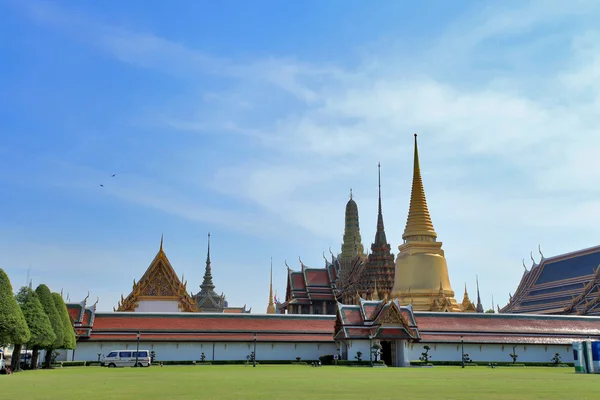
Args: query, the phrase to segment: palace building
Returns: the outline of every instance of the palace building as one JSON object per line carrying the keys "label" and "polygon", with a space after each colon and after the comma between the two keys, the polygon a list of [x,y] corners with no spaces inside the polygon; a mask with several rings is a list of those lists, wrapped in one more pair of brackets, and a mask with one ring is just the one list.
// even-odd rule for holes
{"label": "palace building", "polygon": [[217,294],[213,283],[210,257],[210,232],[208,238],[208,246],[205,273],[199,292],[195,295],[187,292],[187,283],[182,276],[180,281],[163,249],[163,238],[161,237],[159,251],[142,277],[137,284],[134,278],[132,292],[124,299],[122,295],[115,312],[212,312],[235,313],[248,313],[252,310],[246,310],[246,306],[240,307],[229,307],[224,294]]}
{"label": "palace building", "polygon": [[244,360],[254,351],[257,360],[316,360],[321,356],[339,355],[343,360],[369,360],[379,356],[389,366],[408,366],[411,360],[418,360],[426,346],[433,361],[461,361],[466,353],[474,362],[512,362],[511,354],[518,354],[519,362],[549,362],[557,353],[564,362],[573,362],[572,342],[600,337],[600,246],[542,260],[525,272],[509,304],[497,313],[484,313],[480,298],[478,280],[476,305],[468,296],[466,285],[462,302],[458,303],[451,285],[445,257],[427,206],[415,134],[412,187],[408,215],[398,254],[394,257],[384,229],[381,188],[379,183],[377,230],[369,254],[365,254],[361,239],[357,204],[352,193],[346,206],[343,242],[340,254],[324,258],[324,268],[310,268],[301,261],[298,272],[288,268],[285,302],[276,304],[273,299],[272,262],[269,298],[266,313],[252,314],[244,307],[229,307],[223,294],[217,294],[213,281],[210,257],[210,234],[204,278],[198,293],[188,293],[186,280],[178,278],[164,251],[162,237],[158,253],[139,282],[134,281],[132,292],[120,301],[114,312],[96,312],[96,306],[87,306],[87,297],[80,303],[66,302],[77,336],[77,350],[64,352],[60,357],[65,360],[95,361],[114,349],[133,350],[138,346],[155,352],[157,361],[195,361],[204,354],[209,361]]}
{"label": "palace building", "polygon": [[505,313],[561,314],[588,315],[600,315],[600,246],[598,246],[547,258],[545,258],[539,248],[541,259],[537,264],[530,253],[532,265],[528,270],[523,259],[524,272],[515,293],[509,295],[509,303],[498,312]]}

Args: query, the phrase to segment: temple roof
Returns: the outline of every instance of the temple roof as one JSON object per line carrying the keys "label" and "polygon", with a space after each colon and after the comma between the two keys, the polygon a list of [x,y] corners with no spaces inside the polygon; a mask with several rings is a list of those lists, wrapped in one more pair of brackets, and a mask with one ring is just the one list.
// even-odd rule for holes
{"label": "temple roof", "polygon": [[335,339],[366,339],[370,338],[379,339],[400,339],[419,340],[419,334],[411,306],[400,306],[397,300],[389,301],[369,301],[360,299],[360,304],[356,305],[345,305],[337,302],[336,330]]}
{"label": "temple roof", "polygon": [[600,318],[559,315],[507,314],[477,313],[451,313],[415,312],[416,323],[423,341],[446,342],[461,342],[459,341],[482,343],[512,343],[569,344],[575,341],[589,338],[600,338]]}
{"label": "temple roof", "polygon": [[310,341],[333,342],[333,328],[334,316],[296,315],[286,315],[207,313],[150,313],[136,312],[134,313],[97,313],[95,323],[90,340],[94,341],[135,340],[137,332],[141,332],[141,340],[168,341],[252,341],[256,333],[257,341],[276,341],[289,342]]}
{"label": "temple roof", "polygon": [[500,311],[504,313],[533,313],[556,314],[565,313],[600,314],[600,308],[591,305],[600,303],[599,296],[600,276],[596,274],[600,261],[600,246],[589,248],[548,258],[542,258],[539,264],[534,262],[530,270],[526,269],[515,292],[511,297],[509,303]]}
{"label": "temple roof", "polygon": [[142,298],[150,298],[171,299],[178,300],[182,311],[190,312],[197,311],[197,307],[187,292],[186,285],[187,281],[183,283],[177,276],[166,255],[163,249],[163,238],[161,237],[160,247],[158,252],[139,282],[133,281],[133,290],[125,299],[121,295],[121,300],[118,305],[117,311],[134,311]]}
{"label": "temple roof", "polygon": [[280,307],[285,307],[290,304],[304,304],[308,305],[314,300],[326,300],[331,301],[335,300],[335,282],[339,269],[339,264],[336,258],[332,258],[332,263],[325,259],[325,268],[310,268],[303,264],[301,260],[301,271],[295,271],[288,267],[288,277],[285,302]]}

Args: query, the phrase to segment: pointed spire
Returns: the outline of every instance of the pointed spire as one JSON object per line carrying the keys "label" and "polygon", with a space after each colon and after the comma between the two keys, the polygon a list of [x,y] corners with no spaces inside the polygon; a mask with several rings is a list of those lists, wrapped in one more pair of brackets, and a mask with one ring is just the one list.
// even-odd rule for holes
{"label": "pointed spire", "polygon": [[423,241],[422,237],[426,237],[436,239],[437,235],[434,229],[428,209],[420,169],[417,141],[417,134],[414,134],[414,157],[413,178],[409,211],[406,226],[403,235],[403,240],[418,240]]}
{"label": "pointed spire", "polygon": [[213,284],[212,277],[211,265],[210,256],[210,233],[208,233],[208,244],[206,264],[205,272],[201,286],[202,292],[210,291],[214,291],[215,285]]}
{"label": "pointed spire", "polygon": [[161,252],[163,252],[163,248],[164,234],[161,234],[161,238],[159,252],[163,253]]}
{"label": "pointed spire", "polygon": [[484,311],[481,301],[480,296],[479,286],[478,281],[478,276],[476,275],[477,293],[477,302],[476,311],[479,313],[483,313]]}
{"label": "pointed spire", "polygon": [[270,278],[270,285],[269,300],[267,310],[267,314],[274,314],[276,313],[276,309],[273,300],[273,294],[272,275],[272,256],[271,259]]}
{"label": "pointed spire", "polygon": [[494,297],[492,294],[492,306],[491,310],[494,312],[495,312]]}
{"label": "pointed spire", "polygon": [[388,245],[387,240],[385,232],[383,219],[382,212],[382,203],[381,188],[381,184],[380,163],[378,163],[378,212],[377,227],[375,239],[375,245]]}
{"label": "pointed spire", "polygon": [[377,279],[375,282],[374,290],[372,295],[372,299],[375,300],[379,300],[379,295],[377,287]]}
{"label": "pointed spire", "polygon": [[345,212],[345,223],[341,259],[351,259],[362,256],[364,254],[364,250],[360,233],[358,208],[357,203],[353,200],[352,189],[350,195],[350,200],[347,202]]}

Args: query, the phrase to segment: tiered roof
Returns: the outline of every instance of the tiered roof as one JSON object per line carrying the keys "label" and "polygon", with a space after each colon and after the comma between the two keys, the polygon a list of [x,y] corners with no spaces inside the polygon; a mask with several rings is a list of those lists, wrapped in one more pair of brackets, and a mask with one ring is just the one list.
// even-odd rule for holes
{"label": "tiered roof", "polygon": [[389,301],[369,301],[361,299],[359,305],[345,305],[338,302],[335,330],[335,339],[399,339],[418,340],[420,336],[411,306],[400,306],[397,300]]}
{"label": "tiered roof", "polygon": [[67,309],[77,337],[80,338],[88,338],[90,337],[95,318],[96,307],[98,300],[93,304],[89,306],[86,304],[89,297],[89,292],[82,302],[66,302]]}
{"label": "tiered roof", "polygon": [[300,260],[301,267],[300,271],[294,271],[286,264],[288,271],[288,277],[285,302],[279,306],[284,308],[291,304],[294,305],[309,305],[314,301],[332,301],[336,300],[335,294],[336,288],[336,283],[340,266],[338,259],[332,255],[332,259],[330,263],[325,257],[325,268],[312,268],[308,267]]}
{"label": "tiered roof", "polygon": [[161,237],[160,247],[158,252],[139,282],[133,281],[133,291],[124,299],[122,295],[116,311],[134,311],[138,306],[141,300],[165,299],[172,300],[176,300],[179,302],[181,311],[188,312],[192,312],[197,311],[197,307],[186,289],[187,282],[183,282],[177,276],[163,249],[163,238]]}
{"label": "tiered roof", "polygon": [[506,313],[571,314],[588,315],[600,315],[600,277],[597,269],[600,264],[600,246],[589,248],[548,258],[544,258],[540,250],[541,261],[537,264],[531,255],[533,264],[530,270],[526,268],[515,293],[510,296],[510,302],[499,312]]}

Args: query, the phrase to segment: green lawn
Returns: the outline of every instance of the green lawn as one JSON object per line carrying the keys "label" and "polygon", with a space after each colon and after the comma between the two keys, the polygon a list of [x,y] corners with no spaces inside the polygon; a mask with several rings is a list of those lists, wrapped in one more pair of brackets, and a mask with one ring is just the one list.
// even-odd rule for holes
{"label": "green lawn", "polygon": [[255,368],[237,365],[229,366],[174,366],[137,368],[66,367],[53,370],[26,371],[10,375],[0,375],[0,395],[7,399],[72,399],[83,400],[142,399],[146,400],[189,399],[263,399],[268,400],[307,399],[395,399],[425,399],[429,400],[448,399],[466,400],[523,399],[597,399],[600,385],[600,375],[575,374],[573,368],[490,368],[481,366],[462,369],[458,367],[408,368],[313,367],[286,365],[262,365]]}

